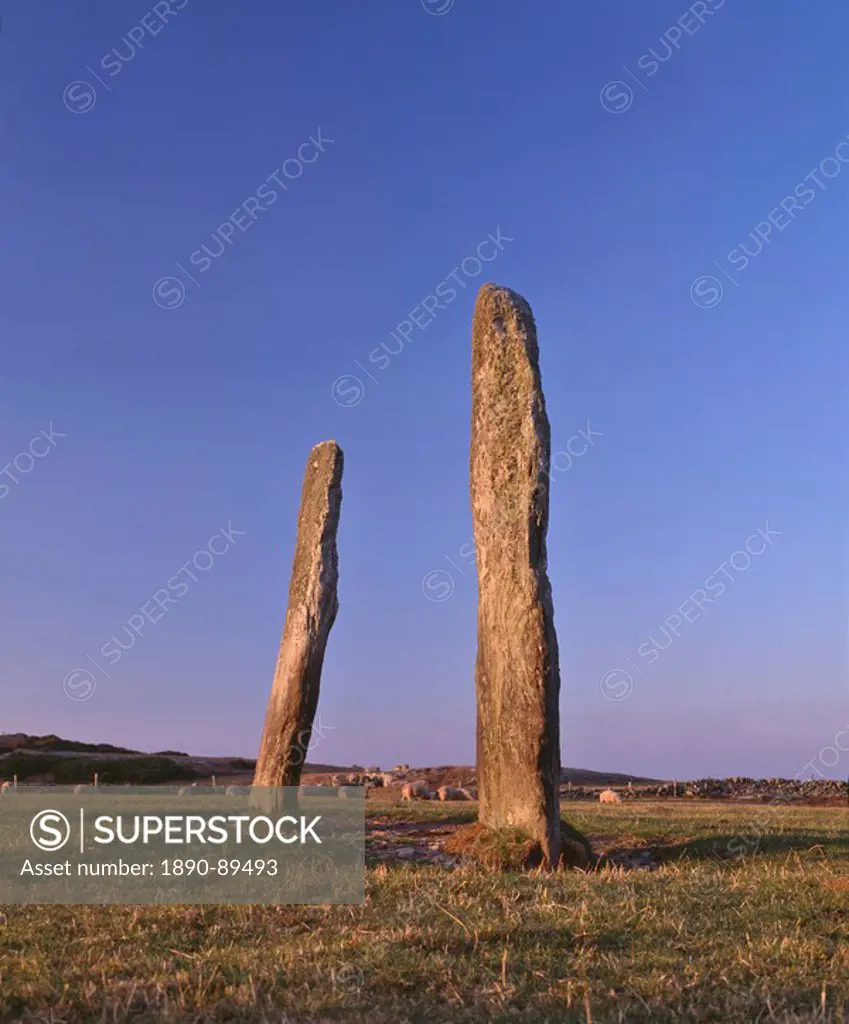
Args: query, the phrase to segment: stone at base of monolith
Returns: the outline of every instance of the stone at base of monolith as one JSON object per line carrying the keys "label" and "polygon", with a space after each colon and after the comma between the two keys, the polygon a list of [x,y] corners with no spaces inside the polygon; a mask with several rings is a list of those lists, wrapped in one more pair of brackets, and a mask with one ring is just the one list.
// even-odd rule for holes
{"label": "stone at base of monolith", "polygon": [[543,867],[591,869],[598,862],[587,839],[565,823],[561,822],[561,851],[557,863],[553,865],[547,861],[542,845],[521,829],[512,827],[492,828],[478,822],[458,829],[445,841],[444,852],[492,871],[520,871]]}

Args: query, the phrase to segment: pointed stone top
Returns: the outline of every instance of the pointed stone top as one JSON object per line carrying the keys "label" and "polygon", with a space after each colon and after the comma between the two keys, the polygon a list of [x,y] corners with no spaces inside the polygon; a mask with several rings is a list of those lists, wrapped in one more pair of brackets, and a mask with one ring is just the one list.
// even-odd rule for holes
{"label": "pointed stone top", "polygon": [[504,309],[510,307],[533,319],[531,308],[527,300],[519,293],[505,286],[489,282],[481,286],[476,301],[476,312],[495,314]]}
{"label": "pointed stone top", "polygon": [[342,457],[342,451],[336,440],[328,440],[315,444],[311,450],[311,456],[316,456],[323,455],[332,458]]}
{"label": "pointed stone top", "polygon": [[342,450],[335,440],[327,440],[314,445],[310,452],[307,463],[307,471],[311,468],[315,470],[326,468],[331,479],[336,483],[341,476],[341,471],[344,458]]}
{"label": "pointed stone top", "polygon": [[492,282],[486,282],[480,287],[478,295],[478,301],[487,296],[494,296],[501,295],[513,302],[528,305],[527,300],[517,292],[509,287]]}
{"label": "pointed stone top", "polygon": [[494,345],[500,349],[510,335],[520,341],[532,362],[536,366],[538,355],[535,320],[530,305],[522,295],[505,286],[487,282],[480,288],[476,301],[473,317],[473,367],[481,360],[486,361],[484,353]]}

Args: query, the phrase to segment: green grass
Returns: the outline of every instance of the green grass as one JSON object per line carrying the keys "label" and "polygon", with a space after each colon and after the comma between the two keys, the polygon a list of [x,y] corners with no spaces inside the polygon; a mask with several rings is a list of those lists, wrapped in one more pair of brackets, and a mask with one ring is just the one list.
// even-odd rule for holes
{"label": "green grass", "polygon": [[[406,865],[373,868],[368,872],[366,904],[352,907],[11,907],[0,930],[0,1019],[6,1020],[87,1021],[339,1021],[383,1024],[457,1022],[659,1022],[848,1021],[849,1015],[849,810],[681,804],[564,807],[570,822],[608,848],[650,846],[662,850],[663,863],[658,871],[504,875]],[[467,819],[470,808],[416,805],[418,820]],[[742,837],[749,856],[733,856],[728,843]]]}
{"label": "green grass", "polygon": [[477,821],[477,803],[442,803],[422,801],[418,802],[398,804],[367,803],[369,811],[368,816],[390,822],[407,822],[465,824]]}

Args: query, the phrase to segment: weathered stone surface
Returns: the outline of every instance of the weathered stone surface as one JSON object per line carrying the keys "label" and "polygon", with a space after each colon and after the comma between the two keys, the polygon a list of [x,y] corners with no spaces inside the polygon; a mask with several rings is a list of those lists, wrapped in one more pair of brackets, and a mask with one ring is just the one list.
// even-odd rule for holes
{"label": "weathered stone surface", "polygon": [[290,584],[287,612],[254,779],[254,786],[298,786],[309,743],[319,696],[320,678],[328,636],[338,611],[337,589],[338,563],[336,540],[342,499],[343,452],[333,440],[314,446],[307,463],[301,497],[296,548]]}
{"label": "weathered stone surface", "polygon": [[478,573],[477,734],[477,771],[481,825],[494,828],[519,827],[540,843],[546,864],[558,865],[560,849],[559,792],[559,658],[547,569],[546,538],[549,510],[547,482],[550,458],[550,431],[540,380],[536,329],[529,303],[509,289],[487,283],[478,295],[473,321],[471,498]]}

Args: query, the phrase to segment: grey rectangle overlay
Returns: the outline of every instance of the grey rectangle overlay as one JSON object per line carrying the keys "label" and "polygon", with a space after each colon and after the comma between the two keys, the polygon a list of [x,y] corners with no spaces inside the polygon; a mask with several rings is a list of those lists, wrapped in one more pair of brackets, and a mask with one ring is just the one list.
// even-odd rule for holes
{"label": "grey rectangle overlay", "polygon": [[291,788],[211,787],[20,787],[0,794],[0,904],[355,904],[364,902],[365,801],[363,789],[320,787]]}

